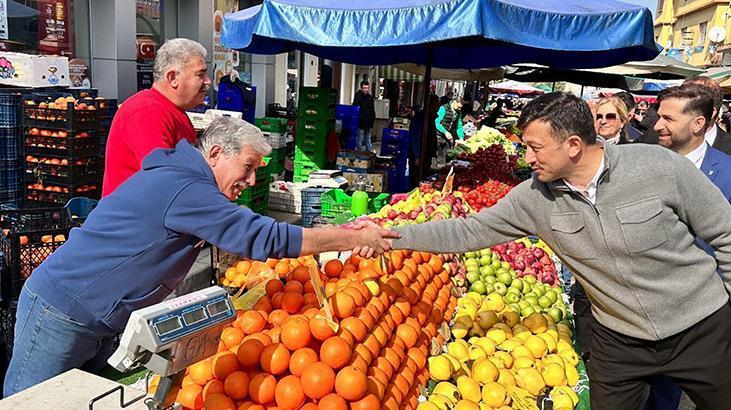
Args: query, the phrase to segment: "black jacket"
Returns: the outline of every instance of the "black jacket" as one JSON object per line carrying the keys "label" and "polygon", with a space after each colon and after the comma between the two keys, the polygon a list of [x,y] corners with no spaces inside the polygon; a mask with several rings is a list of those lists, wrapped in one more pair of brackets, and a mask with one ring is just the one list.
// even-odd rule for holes
{"label": "black jacket", "polygon": [[359,116],[359,122],[358,127],[361,129],[368,130],[372,128],[375,121],[375,112],[374,99],[372,95],[364,93],[362,90],[358,90],[355,95],[352,105],[360,107]]}
{"label": "black jacket", "polygon": [[714,148],[727,154],[727,155],[731,155],[731,134],[721,129],[721,128],[717,126],[717,135],[713,145],[713,149]]}

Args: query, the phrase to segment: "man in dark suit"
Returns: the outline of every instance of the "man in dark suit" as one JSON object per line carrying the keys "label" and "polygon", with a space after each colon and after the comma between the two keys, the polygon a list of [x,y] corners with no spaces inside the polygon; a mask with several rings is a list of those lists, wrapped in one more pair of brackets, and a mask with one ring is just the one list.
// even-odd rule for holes
{"label": "man in dark suit", "polygon": [[[657,96],[660,106],[658,110],[659,118],[654,128],[658,135],[659,144],[679,153],[695,164],[722,192],[725,198],[731,203],[731,157],[717,149],[713,148],[707,140],[707,128],[719,128],[702,112],[704,107],[708,107],[715,98],[709,87],[693,82],[685,82],[683,86],[666,89]],[[676,410],[680,402],[682,391],[666,377],[658,377],[650,381],[652,387],[645,410]],[[713,256],[713,250],[708,244],[696,239],[697,245]]]}
{"label": "man in dark suit", "polygon": [[709,77],[702,76],[698,76],[687,80],[683,84],[696,84],[705,88],[711,93],[714,101],[714,109],[712,119],[712,126],[708,127],[705,137],[706,140],[712,147],[725,153],[731,155],[731,134],[725,131],[716,124],[719,116],[723,99],[723,93],[719,84]]}

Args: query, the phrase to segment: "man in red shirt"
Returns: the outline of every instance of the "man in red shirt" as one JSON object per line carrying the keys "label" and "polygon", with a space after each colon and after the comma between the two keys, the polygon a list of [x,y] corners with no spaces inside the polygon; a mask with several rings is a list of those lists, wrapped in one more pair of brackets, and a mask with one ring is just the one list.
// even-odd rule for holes
{"label": "man in red shirt", "polygon": [[185,111],[193,108],[203,103],[211,83],[205,62],[206,50],[200,43],[187,39],[179,38],[166,41],[157,53],[154,69],[154,82],[151,89],[141,91],[132,96],[121,105],[112,122],[106,149],[106,163],[103,184],[102,197],[110,194],[129,177],[140,170],[142,159],[155,148],[174,148],[180,140],[185,139],[192,143],[196,140],[196,133]]}

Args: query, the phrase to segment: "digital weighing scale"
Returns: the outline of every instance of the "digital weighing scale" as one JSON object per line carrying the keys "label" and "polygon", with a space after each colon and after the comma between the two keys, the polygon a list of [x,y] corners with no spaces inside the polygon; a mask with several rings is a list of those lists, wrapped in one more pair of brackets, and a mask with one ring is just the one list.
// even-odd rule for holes
{"label": "digital weighing scale", "polygon": [[320,187],[336,189],[339,188],[344,189],[348,184],[348,180],[343,177],[341,171],[337,170],[321,170],[310,173],[307,183],[308,187]]}
{"label": "digital weighing scale", "polygon": [[[171,389],[180,385],[187,367],[216,353],[222,329],[236,318],[236,313],[232,302],[224,288],[213,286],[151,306],[132,312],[121,338],[119,346],[107,362],[121,373],[138,366],[142,366],[161,376],[155,395],[144,400],[149,409],[162,409],[172,406],[175,396]],[[92,408],[95,402],[119,390],[122,395],[120,406],[125,407],[147,396],[147,393],[124,403],[124,392],[119,388],[115,388],[91,400],[88,407]]]}

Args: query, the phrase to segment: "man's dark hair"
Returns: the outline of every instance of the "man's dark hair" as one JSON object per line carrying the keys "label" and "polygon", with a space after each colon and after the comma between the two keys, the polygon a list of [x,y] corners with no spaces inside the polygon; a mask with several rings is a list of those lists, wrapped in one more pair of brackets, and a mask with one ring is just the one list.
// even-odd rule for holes
{"label": "man's dark hair", "polygon": [[659,93],[657,99],[659,103],[670,98],[677,98],[685,101],[683,113],[692,113],[698,115],[702,115],[706,120],[706,128],[711,125],[711,121],[714,107],[714,102],[710,92],[708,92],[708,88],[697,83],[686,83],[678,87],[673,87],[666,89]]}
{"label": "man's dark hair", "polygon": [[723,92],[720,86],[717,82],[710,78],[705,76],[698,76],[689,79],[684,82],[682,86],[686,85],[693,84],[700,86],[706,90],[710,95],[713,101],[713,105],[717,113],[719,113],[721,106],[723,102]]}
{"label": "man's dark hair", "polygon": [[553,92],[541,96],[529,102],[523,110],[518,122],[518,126],[521,130],[534,121],[544,121],[551,127],[553,138],[559,142],[563,142],[571,135],[578,135],[586,145],[592,145],[596,143],[597,137],[592,114],[588,104],[580,98],[566,92]]}
{"label": "man's dark hair", "polygon": [[364,80],[360,82],[360,87],[365,86],[363,85],[368,85],[368,86],[370,85],[369,81],[365,80]]}
{"label": "man's dark hair", "polygon": [[612,95],[618,98],[623,101],[628,111],[632,110],[636,105],[634,97],[629,93],[624,91]]}

